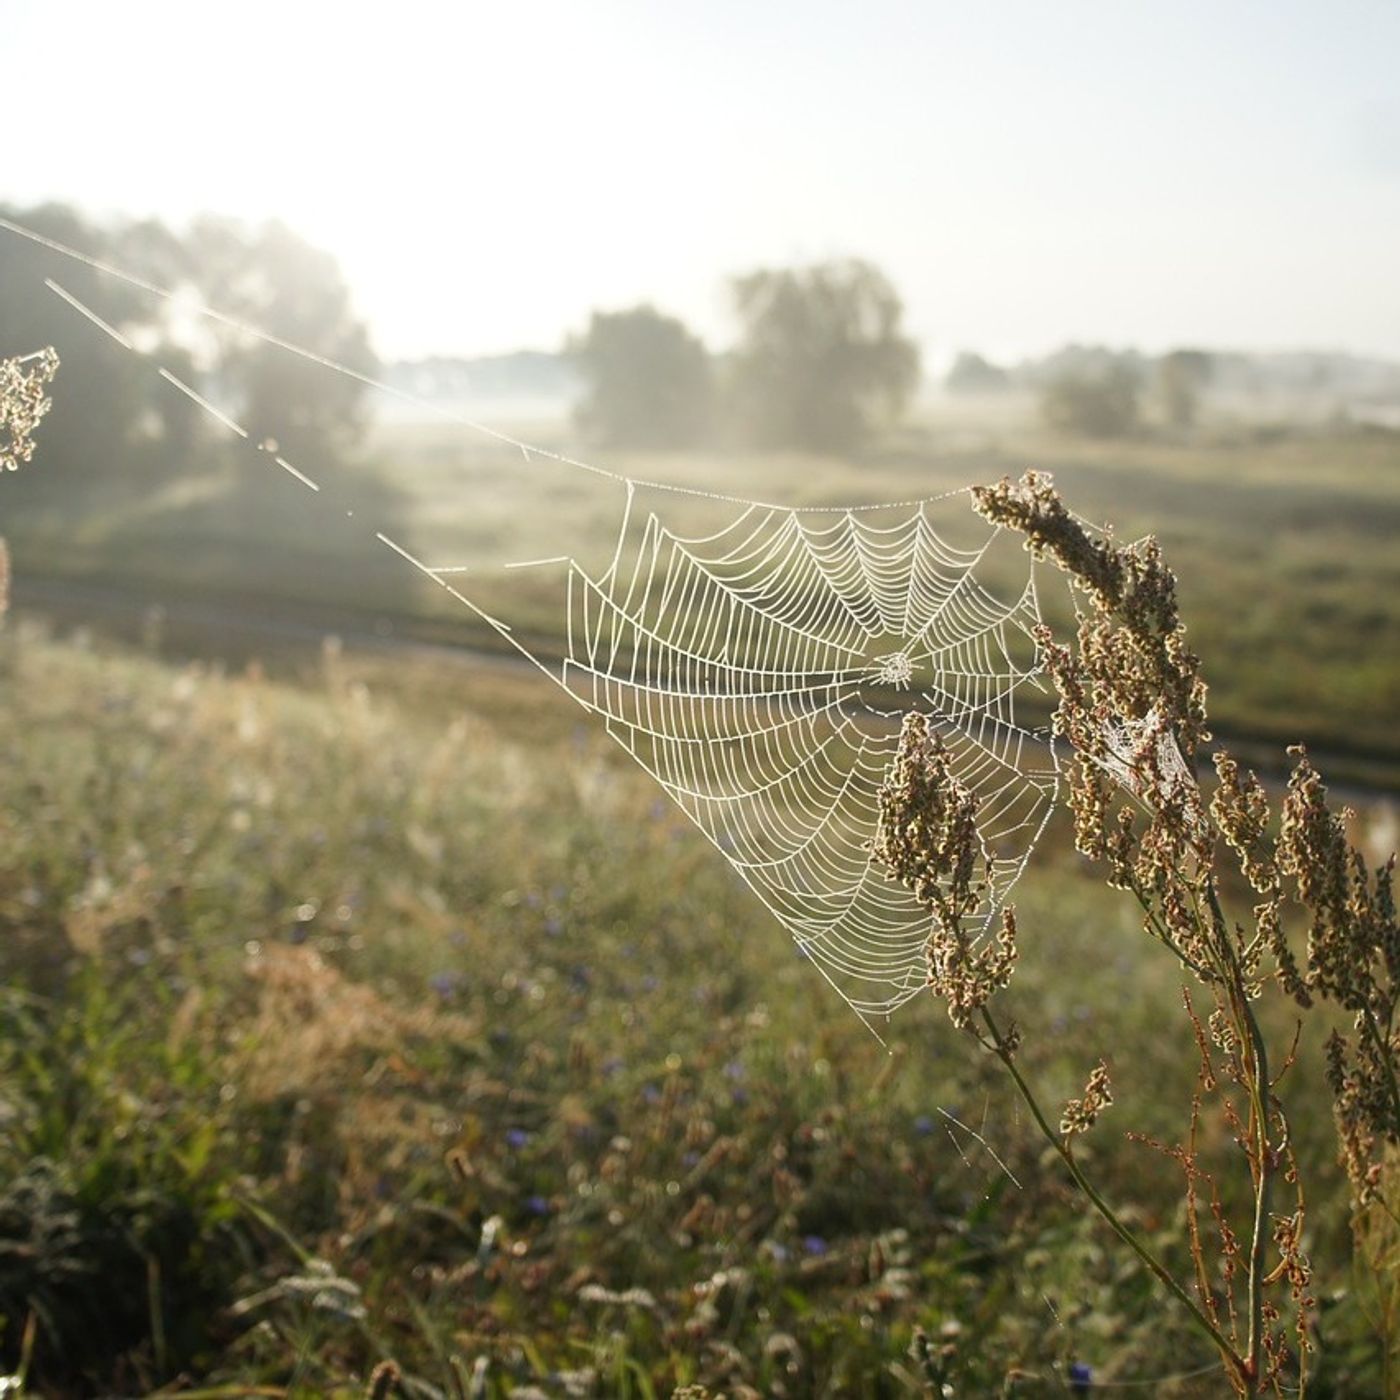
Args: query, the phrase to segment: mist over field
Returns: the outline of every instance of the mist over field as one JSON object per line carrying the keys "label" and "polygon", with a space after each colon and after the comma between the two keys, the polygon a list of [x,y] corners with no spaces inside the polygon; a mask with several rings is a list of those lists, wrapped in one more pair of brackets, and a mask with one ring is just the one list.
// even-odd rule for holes
{"label": "mist over field", "polygon": [[372,21],[323,5],[47,7],[21,0],[0,16],[11,132],[0,179],[0,1395],[43,1397],[782,1397],[1400,1395],[1400,943],[1389,874],[1400,793],[1400,113],[1393,94],[1397,14],[1373,3],[1064,11],[1029,5],[716,5],[690,13],[627,4],[403,5]]}

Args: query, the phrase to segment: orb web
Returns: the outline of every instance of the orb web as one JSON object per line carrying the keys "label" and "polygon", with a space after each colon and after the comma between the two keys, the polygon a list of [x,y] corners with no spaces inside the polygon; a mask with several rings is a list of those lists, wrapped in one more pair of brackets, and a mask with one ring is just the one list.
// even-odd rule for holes
{"label": "orb web", "polygon": [[[971,509],[968,491],[891,505],[792,508],[636,479],[539,448],[393,388],[212,309],[196,308],[204,315],[515,448],[523,459],[579,469],[621,488],[623,500],[611,563],[591,569],[567,552],[506,567],[558,571],[562,656],[538,649],[476,599],[471,566],[433,566],[381,531],[373,536],[483,621],[590,713],[716,847],[841,996],[867,1021],[891,1012],[925,986],[929,912],[870,863],[878,790],[896,753],[901,717],[916,707],[928,715],[951,752],[953,773],[978,794],[980,835],[991,860],[988,892],[977,917],[984,932],[1026,864],[1053,810],[1060,776],[1050,735],[1018,716],[1018,699],[1027,687],[1041,688],[1034,564],[1026,554],[1024,586],[993,591],[978,572],[998,528],[972,548],[955,545],[933,525],[934,510]],[[320,494],[320,485],[51,279],[55,294],[129,354],[145,357],[170,387],[302,487]],[[175,294],[0,218],[0,226],[162,298]],[[705,500],[725,517],[709,534],[685,534],[673,524],[681,501]]]}
{"label": "orb web", "polygon": [[596,578],[569,561],[567,653],[556,677],[716,846],[843,997],[864,1017],[886,1015],[925,986],[929,912],[870,863],[878,790],[895,755],[901,716],[915,707],[929,715],[952,752],[954,772],[979,795],[980,832],[991,857],[990,892],[979,915],[984,929],[1021,872],[1054,806],[1059,775],[1048,735],[1017,720],[1018,694],[1040,682],[1034,631],[1039,615],[1031,563],[1021,592],[1004,601],[982,584],[976,572],[995,530],[977,550],[953,547],[932,528],[928,502],[918,502],[889,522],[887,508],[805,511],[735,502],[733,522],[707,537],[681,537],[653,511],[634,538],[625,518],[612,567]]}

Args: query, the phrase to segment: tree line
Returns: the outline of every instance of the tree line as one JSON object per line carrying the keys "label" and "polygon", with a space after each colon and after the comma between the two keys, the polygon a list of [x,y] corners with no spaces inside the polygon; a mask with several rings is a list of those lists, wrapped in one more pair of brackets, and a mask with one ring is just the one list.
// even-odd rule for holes
{"label": "tree line", "polygon": [[1174,350],[1153,359],[1136,352],[1070,345],[1041,360],[1007,368],[969,350],[959,354],[945,379],[945,387],[954,394],[992,394],[1016,388],[1029,389],[1038,394],[1043,417],[1052,428],[1072,435],[1107,438],[1127,436],[1141,428],[1150,406],[1170,429],[1189,429],[1196,421],[1204,397],[1216,376],[1217,358],[1208,352],[1188,348]]}
{"label": "tree line", "polygon": [[920,381],[918,346],[903,332],[903,305],[887,275],[866,261],[844,259],[798,268],[758,269],[729,281],[731,304],[741,330],[735,346],[715,356],[682,321],[649,305],[592,315],[588,327],[566,347],[584,377],[586,392],[577,412],[579,425],[600,442],[625,447],[679,447],[732,436],[764,447],[848,451],[900,415]]}

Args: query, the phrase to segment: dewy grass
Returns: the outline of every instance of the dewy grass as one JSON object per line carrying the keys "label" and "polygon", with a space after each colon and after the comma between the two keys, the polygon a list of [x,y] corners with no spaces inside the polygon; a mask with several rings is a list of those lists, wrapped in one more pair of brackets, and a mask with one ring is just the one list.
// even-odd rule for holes
{"label": "dewy grass", "polygon": [[[1270,1046],[1256,1008],[1266,995],[1289,998],[1301,1014],[1327,999],[1352,1016],[1353,1038],[1332,1032],[1327,1069],[1338,1136],[1358,1209],[1377,1204],[1394,1221],[1400,1193],[1393,1153],[1400,1146],[1399,1029],[1400,937],[1392,891],[1393,856],[1373,876],[1301,750],[1277,819],[1262,785],[1223,751],[1215,754],[1218,786],[1208,802],[1196,777],[1196,755],[1209,740],[1203,676],[1179,616],[1174,578],[1153,539],[1122,547],[1090,535],[1064,506],[1047,476],[1033,474],[974,492],[976,507],[989,521],[1023,533],[1030,551],[1055,560],[1086,600],[1072,644],[1042,628],[1039,637],[1059,700],[1054,727],[1071,749],[1070,797],[1077,849],[1105,868],[1107,883],[1139,905],[1144,929],[1202,989],[1211,1007],[1203,1019],[1186,992],[1183,1036],[1201,1064],[1180,1142],[1162,1148],[1183,1170],[1193,1278],[1180,1279],[1094,1182],[1074,1146],[1113,1101],[1107,1063],[1098,1061],[1081,1096],[1067,1103],[1057,1129],[1018,1061],[1021,1033],[992,1006],[1014,969],[1016,925],[1009,911],[995,948],[976,947],[962,927],[980,903],[976,872],[987,863],[968,796],[951,777],[921,715],[906,718],[899,754],[883,786],[872,858],[930,909],[929,984],[953,1020],[1001,1062],[1080,1192],[1218,1350],[1224,1374],[1238,1395],[1306,1391],[1316,1303],[1303,1244],[1306,1206],[1281,1083],[1294,1051]],[[1234,1218],[1198,1144],[1207,1115],[1222,1125],[1250,1201],[1246,1218]],[[1307,956],[1299,965],[1287,924],[1307,924]],[[1231,882],[1249,891],[1243,909],[1225,909]]]}

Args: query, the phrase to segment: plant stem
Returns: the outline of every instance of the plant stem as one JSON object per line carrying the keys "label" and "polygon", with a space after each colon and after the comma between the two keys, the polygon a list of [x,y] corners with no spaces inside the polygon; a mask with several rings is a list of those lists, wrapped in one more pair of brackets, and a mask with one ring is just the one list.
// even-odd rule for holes
{"label": "plant stem", "polygon": [[1397,1079],[1397,1070],[1394,1053],[1390,1045],[1388,1035],[1382,1032],[1378,1019],[1371,1007],[1367,1006],[1363,1009],[1364,1029],[1373,1041],[1377,1059],[1385,1072],[1390,1099],[1393,1121],[1400,1127],[1400,1083]]}
{"label": "plant stem", "polygon": [[1214,1322],[1197,1304],[1170,1273],[1117,1215],[1085,1176],[1061,1136],[1050,1126],[1030,1086],[1018,1068],[996,1021],[985,1006],[981,1009],[982,1018],[992,1039],[992,1048],[1009,1073],[1043,1136],[1055,1150],[1078,1187],[1121,1241],[1128,1246],[1143,1264],[1187,1311],[1194,1323],[1212,1339],[1238,1389],[1247,1394],[1254,1388],[1246,1364]]}
{"label": "plant stem", "polygon": [[1248,1285],[1249,1321],[1247,1353],[1250,1376],[1257,1378],[1261,1374],[1264,1333],[1263,1320],[1263,1290],[1269,1202],[1273,1172],[1268,1136],[1269,1075],[1266,1043],[1249,1003],[1244,975],[1230,937],[1213,879],[1205,882],[1215,940],[1225,969],[1233,1019],[1246,1034],[1250,1045],[1248,1090],[1250,1097],[1254,1140],[1252,1152],[1256,1165],[1254,1213],[1249,1258]]}

